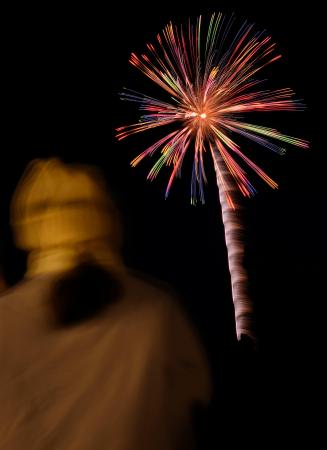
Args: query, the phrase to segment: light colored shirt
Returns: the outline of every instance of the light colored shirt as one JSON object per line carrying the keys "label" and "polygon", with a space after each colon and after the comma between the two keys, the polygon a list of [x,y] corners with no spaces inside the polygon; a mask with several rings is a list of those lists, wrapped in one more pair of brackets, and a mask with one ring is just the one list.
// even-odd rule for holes
{"label": "light colored shirt", "polygon": [[197,402],[208,403],[211,393],[211,384],[208,366],[198,338],[181,310],[168,292],[127,273],[122,278],[124,292],[120,300],[96,318],[71,327],[57,329],[49,327],[47,299],[54,279],[54,275],[42,275],[23,282],[0,297],[0,450],[183,450],[192,448],[191,417],[192,405]]}

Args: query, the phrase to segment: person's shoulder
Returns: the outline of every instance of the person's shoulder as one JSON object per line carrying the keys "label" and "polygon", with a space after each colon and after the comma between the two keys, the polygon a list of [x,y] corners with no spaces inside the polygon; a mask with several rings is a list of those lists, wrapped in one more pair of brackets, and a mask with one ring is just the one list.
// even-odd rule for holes
{"label": "person's shoulder", "polygon": [[30,279],[24,279],[19,282],[13,286],[8,288],[0,294],[0,311],[4,312],[5,310],[8,311],[17,310],[23,314],[26,305],[29,309],[29,307],[33,307],[33,300],[38,298],[42,291],[49,285],[50,279],[49,277],[38,277]]}
{"label": "person's shoulder", "polygon": [[128,271],[129,278],[131,281],[148,290],[154,290],[159,291],[168,295],[173,295],[173,290],[171,286],[166,282],[146,273],[132,269]]}
{"label": "person's shoulder", "polygon": [[146,310],[144,309],[162,314],[170,309],[179,303],[178,296],[172,287],[167,283],[144,273],[133,270],[134,271],[129,271],[127,283],[129,292],[133,303],[139,309]]}
{"label": "person's shoulder", "polygon": [[22,280],[13,286],[11,286],[4,290],[0,295],[0,308],[3,308],[12,303],[13,299],[15,299],[18,295],[19,297],[21,292],[25,289],[27,282],[26,280]]}

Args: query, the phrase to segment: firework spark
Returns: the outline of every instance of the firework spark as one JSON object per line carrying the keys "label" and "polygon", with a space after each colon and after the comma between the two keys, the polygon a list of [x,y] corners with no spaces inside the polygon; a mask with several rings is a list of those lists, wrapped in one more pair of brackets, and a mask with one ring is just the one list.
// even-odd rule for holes
{"label": "firework spark", "polygon": [[[138,103],[143,114],[138,123],[118,128],[117,138],[122,139],[130,135],[159,127],[175,124],[177,128],[145,150],[131,162],[134,167],[147,156],[161,149],[161,155],[148,174],[148,179],[153,180],[164,165],[173,167],[166,191],[167,197],[175,177],[178,176],[187,150],[194,151],[194,161],[191,188],[191,202],[195,203],[198,197],[204,202],[203,186],[206,179],[204,165],[204,154],[212,145],[217,149],[240,190],[244,196],[252,196],[256,191],[241,164],[250,168],[270,186],[275,189],[278,185],[241,150],[235,139],[239,135],[282,155],[285,151],[280,142],[290,144],[304,148],[309,147],[306,141],[285,135],[274,129],[242,121],[240,115],[245,113],[271,111],[288,111],[303,110],[303,104],[293,98],[293,91],[287,88],[273,91],[257,89],[261,81],[253,78],[263,67],[282,57],[275,53],[275,45],[269,36],[253,31],[253,25],[244,23],[234,38],[228,43],[228,36],[234,19],[227,20],[222,14],[213,14],[210,19],[206,35],[202,34],[202,17],[199,17],[195,26],[189,22],[186,29],[178,28],[171,23],[164,28],[162,34],[158,34],[156,47],[147,43],[147,54],[131,55],[130,62],[169,94],[167,102],[132,91],[127,90],[120,95],[122,99]],[[231,207],[234,203],[229,197],[228,201]]]}
{"label": "firework spark", "polygon": [[[121,95],[121,99],[138,103],[142,114],[138,123],[117,128],[117,139],[122,139],[133,134],[169,125],[169,132],[136,157],[131,164],[135,166],[146,157],[160,151],[160,155],[148,174],[148,179],[153,180],[164,166],[172,167],[166,191],[168,195],[175,177],[180,176],[184,158],[189,149],[194,153],[191,187],[191,203],[204,202],[204,185],[206,178],[204,163],[204,154],[212,158],[216,174],[222,208],[232,281],[235,311],[248,316],[252,309],[246,305],[245,295],[238,293],[238,286],[242,283],[235,279],[235,273],[242,274],[241,260],[242,250],[238,239],[237,246],[234,238],[228,239],[227,234],[234,235],[230,224],[236,229],[237,216],[231,219],[232,211],[237,207],[233,185],[246,197],[254,195],[256,191],[245,169],[250,169],[272,188],[277,188],[277,183],[271,178],[242,151],[237,141],[238,137],[245,138],[278,154],[284,154],[284,143],[304,148],[309,147],[306,141],[280,133],[275,129],[243,121],[244,114],[271,111],[294,111],[304,109],[303,104],[294,98],[293,90],[287,88],[270,91],[262,88],[262,80],[255,78],[258,72],[281,57],[275,50],[275,45],[269,36],[262,32],[256,32],[252,24],[244,23],[233,36],[234,18],[227,19],[220,13],[212,15],[205,26],[201,15],[193,26],[190,20],[185,27],[168,24],[156,38],[156,44],[147,44],[147,52],[139,56],[133,53],[129,62],[165,91],[165,99],[159,99],[126,89]],[[238,336],[243,332],[249,334],[245,326],[238,325]],[[231,253],[239,252],[239,257],[233,260]],[[249,144],[246,152],[252,152]],[[230,178],[234,180],[231,185]]]}

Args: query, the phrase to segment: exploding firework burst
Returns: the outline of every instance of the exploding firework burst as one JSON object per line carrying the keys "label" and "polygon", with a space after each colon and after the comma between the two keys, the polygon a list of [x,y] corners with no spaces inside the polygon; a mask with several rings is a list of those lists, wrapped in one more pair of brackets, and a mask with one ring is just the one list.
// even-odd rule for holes
{"label": "exploding firework burst", "polygon": [[[194,151],[194,159],[191,189],[191,202],[195,203],[198,197],[204,202],[203,183],[206,179],[204,164],[204,155],[206,151],[215,160],[221,158],[244,196],[252,196],[256,191],[245,171],[246,166],[251,169],[271,187],[276,188],[277,184],[241,150],[237,140],[237,134],[280,154],[286,151],[280,143],[286,143],[305,148],[309,145],[306,141],[285,135],[274,129],[243,121],[244,113],[271,111],[293,111],[303,109],[303,105],[293,98],[293,91],[287,88],[273,91],[258,89],[262,82],[254,77],[263,67],[279,59],[281,55],[275,54],[275,45],[269,36],[253,30],[253,25],[244,23],[232,40],[230,37],[234,19],[227,20],[222,14],[212,14],[205,35],[203,21],[200,16],[195,26],[189,22],[186,28],[175,26],[171,23],[164,28],[162,34],[157,34],[157,45],[147,44],[147,53],[139,56],[133,53],[129,61],[169,94],[167,102],[126,89],[121,95],[122,99],[138,103],[143,114],[138,123],[118,128],[117,138],[122,139],[132,134],[172,124],[176,126],[175,130],[171,131],[144,151],[131,162],[134,167],[148,155],[161,151],[161,155],[148,174],[148,179],[153,180],[163,166],[173,166],[166,191],[167,197],[175,177],[179,175],[185,154],[189,150]],[[234,206],[231,194],[226,194],[230,206]]]}
{"label": "exploding firework burst", "polygon": [[233,34],[234,18],[228,19],[219,13],[211,16],[207,24],[199,17],[193,26],[190,20],[186,26],[177,27],[170,22],[157,37],[155,44],[147,44],[147,52],[139,56],[133,53],[129,62],[165,91],[165,98],[159,99],[126,89],[121,95],[121,99],[137,103],[142,114],[138,123],[117,128],[117,138],[122,139],[133,134],[169,125],[169,131],[135,158],[131,164],[135,166],[146,157],[157,152],[161,153],[148,174],[148,179],[153,180],[164,166],[172,167],[166,191],[167,197],[176,176],[180,175],[184,157],[188,151],[194,152],[194,157],[191,186],[191,203],[195,204],[198,198],[204,203],[204,184],[206,180],[204,161],[205,153],[212,158],[218,185],[226,239],[238,338],[243,334],[251,335],[250,317],[253,309],[246,290],[247,276],[242,264],[244,248],[240,234],[241,225],[236,213],[238,203],[235,198],[236,187],[246,198],[254,195],[256,190],[246,171],[251,169],[272,188],[277,188],[277,183],[247,155],[252,150],[249,144],[246,149],[240,148],[239,138],[246,139],[279,154],[285,153],[284,144],[307,148],[308,142],[281,133],[275,129],[255,124],[243,119],[246,114],[270,111],[294,111],[303,109],[303,104],[295,99],[292,89],[269,90],[262,88],[262,80],[256,79],[257,75],[264,67],[280,58],[270,37],[262,32],[256,32],[252,24],[245,23]]}

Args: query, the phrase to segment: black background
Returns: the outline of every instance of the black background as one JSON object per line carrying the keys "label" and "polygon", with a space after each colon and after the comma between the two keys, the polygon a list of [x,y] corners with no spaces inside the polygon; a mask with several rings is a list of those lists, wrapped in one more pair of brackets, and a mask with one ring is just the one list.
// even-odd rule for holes
{"label": "black background", "polygon": [[[233,448],[239,443],[266,448],[274,440],[280,445],[315,439],[318,434],[312,424],[319,428],[316,402],[321,396],[319,380],[323,293],[324,280],[322,270],[324,235],[322,212],[324,207],[322,146],[316,124],[323,80],[322,61],[319,48],[322,13],[316,4],[304,5],[281,2],[262,2],[206,1],[195,4],[173,1],[129,4],[123,1],[100,6],[90,2],[76,7],[48,3],[44,6],[14,7],[3,15],[4,37],[2,41],[2,76],[1,89],[4,95],[1,140],[1,200],[3,267],[10,284],[22,277],[24,258],[13,247],[8,225],[8,205],[13,190],[27,162],[32,158],[58,155],[69,161],[80,161],[98,164],[103,168],[114,196],[122,212],[125,228],[124,258],[130,266],[147,272],[172,284],[179,293],[204,342],[214,374],[216,390],[210,413],[206,419],[200,448],[206,448],[205,441],[215,440],[222,448]],[[216,187],[212,169],[208,166],[209,178],[205,206],[192,207],[189,202],[190,159],[186,161],[182,180],[176,181],[168,200],[163,200],[167,172],[151,184],[144,179],[150,165],[146,162],[134,170],[129,167],[129,161],[152,141],[152,133],[118,143],[114,140],[114,127],[136,120],[137,113],[133,105],[120,102],[118,94],[124,86],[142,90],[151,89],[151,83],[127,63],[131,51],[141,52],[146,42],[151,41],[169,20],[179,23],[187,18],[215,11],[234,13],[241,22],[246,19],[257,24],[257,29],[268,29],[284,58],[267,69],[264,75],[271,80],[269,87],[292,87],[308,106],[306,113],[276,113],[260,117],[261,123],[277,127],[284,133],[311,140],[310,151],[290,147],[286,156],[271,155],[266,149],[259,152],[257,161],[279,182],[280,190],[271,191],[263,185],[255,198],[246,202],[247,258],[251,293],[255,303],[258,342],[256,350],[235,340],[226,251]],[[317,448],[311,441],[310,448]]]}

